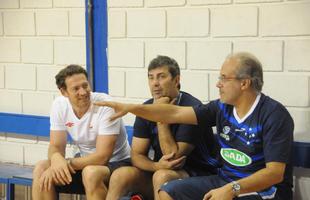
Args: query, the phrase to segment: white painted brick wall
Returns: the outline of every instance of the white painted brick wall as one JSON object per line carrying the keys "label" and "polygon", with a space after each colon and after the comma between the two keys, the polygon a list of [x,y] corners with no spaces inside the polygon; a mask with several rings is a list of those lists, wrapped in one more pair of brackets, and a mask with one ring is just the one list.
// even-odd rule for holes
{"label": "white painted brick wall", "polygon": [[187,8],[189,9],[177,9],[169,10],[167,13],[167,22],[168,36],[171,37],[198,37],[207,36],[209,32],[209,9],[205,8],[201,9],[191,9]]}
{"label": "white painted brick wall", "polygon": [[22,96],[23,108],[23,112],[28,114],[35,115],[39,115],[48,116],[50,112],[50,107],[52,104],[54,98],[53,94],[48,93],[28,92],[24,92]]}
{"label": "white painted brick wall", "polygon": [[143,0],[108,0],[108,7],[142,7],[143,5]]}
{"label": "white painted brick wall", "polygon": [[219,91],[217,87],[216,88],[217,81],[218,83],[219,72],[212,72],[214,73],[209,73],[209,93],[210,97],[209,100],[214,100],[219,98]]}
{"label": "white painted brick wall", "polygon": [[289,40],[285,41],[285,49],[284,62],[285,68],[289,70],[300,71],[310,71],[310,40],[308,39],[306,40]]}
{"label": "white painted brick wall", "polygon": [[181,80],[181,90],[188,92],[194,96],[202,101],[206,101],[209,99],[208,90],[209,86],[208,79],[208,75],[207,73],[199,72],[194,72],[182,71]]}
{"label": "white painted brick wall", "polygon": [[211,35],[215,37],[240,36],[257,36],[258,26],[257,27],[258,12],[257,7],[252,6],[240,7],[234,6],[229,7],[225,7],[215,8],[211,9],[211,31],[212,29]]}
{"label": "white painted brick wall", "polygon": [[12,89],[29,90],[35,90],[36,88],[36,69],[34,65],[20,65],[22,64],[16,65],[11,64],[6,66],[5,75],[6,76],[5,81],[6,88]]}
{"label": "white painted brick wall", "polygon": [[4,70],[5,72],[4,67],[5,66],[0,65],[0,88],[4,88],[5,84],[5,80],[4,82],[5,78],[4,80],[5,77]]}
{"label": "white painted brick wall", "polygon": [[137,41],[115,41],[111,40],[108,45],[109,45],[108,54],[108,58],[109,66],[114,67],[144,67],[144,46],[143,42]]}
{"label": "white painted brick wall", "polygon": [[23,35],[24,36],[28,36],[35,35],[35,30],[34,13],[30,11],[7,11],[3,12],[3,17],[4,31],[5,35],[12,36],[19,36]]}
{"label": "white painted brick wall", "polygon": [[53,0],[54,6],[54,7],[61,8],[69,8],[80,7],[84,7],[85,5],[85,1],[83,0]]}
{"label": "white painted brick wall", "polygon": [[57,66],[59,67],[51,66],[40,66],[38,67],[37,68],[37,89],[40,91],[58,91],[58,89],[56,85],[55,78],[56,74],[64,67]]}
{"label": "white painted brick wall", "polygon": [[227,41],[205,42],[192,41],[187,43],[187,56],[188,68],[191,69],[215,70],[219,70],[221,65],[222,65],[224,60],[229,53],[230,55],[232,48],[232,43]]}
{"label": "white painted brick wall", "polygon": [[131,11],[127,11],[127,33],[128,37],[165,37],[166,33],[165,30],[166,24],[165,15],[165,11],[161,10],[129,10]]}
{"label": "white painted brick wall", "polygon": [[3,25],[2,27],[3,21],[2,14],[0,11],[0,25],[1,23],[0,30],[0,35],[3,35]]}
{"label": "white painted brick wall", "polygon": [[113,96],[119,96],[124,97],[125,95],[125,72],[118,70],[110,69],[109,72],[109,94]]}
{"label": "white painted brick wall", "polygon": [[37,137],[36,136],[26,135],[25,134],[21,135],[22,134],[7,133],[7,136],[9,136],[7,139],[8,142],[14,142],[24,144],[34,144],[38,141],[36,141]]}
{"label": "white painted brick wall", "polygon": [[20,0],[20,7],[23,8],[52,8],[53,4],[53,0]]}
{"label": "white painted brick wall", "polygon": [[6,142],[0,141],[0,155],[1,161],[6,162],[23,164],[24,162],[24,156],[23,145],[12,142]]}
{"label": "white painted brick wall", "polygon": [[200,5],[221,4],[227,4],[231,3],[231,0],[188,0],[188,4],[196,6]]}
{"label": "white painted brick wall", "polygon": [[264,71],[282,71],[283,67],[282,63],[283,55],[283,42],[281,41],[265,40],[267,41],[245,41],[235,42],[234,45],[234,49],[233,47],[234,52],[242,51],[246,51],[250,52],[256,56],[259,59],[263,66]]}
{"label": "white painted brick wall", "polygon": [[264,36],[287,36],[306,35],[310,35],[310,11],[309,13],[310,7],[310,3],[298,3],[294,4],[274,5],[267,5],[262,7],[261,10],[260,20],[261,22],[261,34]]}
{"label": "white painted brick wall", "polygon": [[53,40],[45,39],[22,39],[21,42],[21,56],[22,62],[27,63],[49,63],[49,64],[53,63]]}
{"label": "white painted brick wall", "polygon": [[63,39],[55,40],[54,41],[54,55],[55,53],[54,62],[55,64],[59,64],[66,65],[74,63],[74,64],[78,64],[85,65],[86,61],[86,47],[85,39],[69,39],[61,40]]}
{"label": "white painted brick wall", "polygon": [[69,15],[69,19],[70,35],[75,36],[85,36],[85,26],[83,26],[85,23],[85,9],[78,9],[80,10],[76,10],[70,11]]}
{"label": "white painted brick wall", "polygon": [[68,12],[66,11],[40,11],[36,12],[36,18],[37,34],[40,35],[48,35],[63,36],[68,35],[69,30],[68,23]]}
{"label": "white painted brick wall", "polygon": [[126,36],[126,13],[123,11],[110,11],[108,14],[108,37],[111,38],[121,38]]}
{"label": "white painted brick wall", "polygon": [[24,148],[24,155],[25,153],[24,161],[26,165],[35,165],[38,161],[42,160],[46,160],[47,159],[48,151],[48,145],[42,145],[36,144],[38,145],[25,145]]}
{"label": "white painted brick wall", "polygon": [[185,42],[181,41],[164,41],[154,42],[150,41],[150,42],[145,43],[145,67],[147,68],[151,60],[158,56],[159,55],[165,55],[175,59],[178,63],[181,69],[185,69],[186,67],[186,46]]}
{"label": "white painted brick wall", "polygon": [[6,133],[0,132],[0,141],[5,141],[6,139]]}
{"label": "white painted brick wall", "polygon": [[1,8],[19,8],[19,0],[1,0],[0,7]]}
{"label": "white painted brick wall", "polygon": [[255,3],[255,2],[259,3],[262,2],[260,3],[273,2],[278,2],[283,0],[235,0],[236,3]]}
{"label": "white painted brick wall", "polygon": [[126,95],[127,97],[138,98],[151,98],[151,94],[149,90],[148,84],[147,71],[127,71],[126,74]]}
{"label": "white painted brick wall", "polygon": [[308,107],[307,109],[301,108],[288,108],[288,110],[292,116],[294,120],[294,123],[295,127],[294,132],[298,133],[302,133],[309,132],[310,128],[310,122],[309,124],[310,118],[310,111]]}
{"label": "white painted brick wall", "polygon": [[0,38],[0,62],[20,62],[21,55],[20,54],[20,40],[16,39],[14,39]]}
{"label": "white painted brick wall", "polygon": [[209,99],[208,90],[209,87],[208,82],[208,77],[207,73],[199,72],[184,72],[181,77],[181,90],[188,91],[190,91],[191,94],[197,98],[202,101],[206,101]]}
{"label": "white painted brick wall", "polygon": [[186,1],[184,0],[168,0],[170,1],[164,0],[145,0],[145,3],[147,7],[161,7],[168,6],[166,7],[177,6],[182,6],[186,4]]}
{"label": "white painted brick wall", "polygon": [[263,91],[270,96],[275,99],[279,101],[286,106],[303,107],[308,107],[309,105],[309,77],[304,75],[288,75],[284,74],[278,75],[269,74],[265,73],[264,80],[264,84]]}
{"label": "white painted brick wall", "polygon": [[4,90],[0,90],[0,97],[1,95],[0,102],[0,108],[1,112],[18,113],[22,113],[22,111],[21,92],[10,91]]}

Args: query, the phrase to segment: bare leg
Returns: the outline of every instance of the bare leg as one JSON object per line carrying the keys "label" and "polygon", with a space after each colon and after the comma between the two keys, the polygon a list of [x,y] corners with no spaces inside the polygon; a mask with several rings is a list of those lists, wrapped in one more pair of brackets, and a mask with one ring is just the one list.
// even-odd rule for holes
{"label": "bare leg", "polygon": [[169,194],[164,191],[160,191],[159,194],[159,199],[162,200],[173,200],[169,195]]}
{"label": "bare leg", "polygon": [[189,177],[187,173],[183,170],[177,170],[179,171],[164,169],[163,169],[156,171],[153,175],[153,181],[154,199],[156,200],[160,200],[160,198],[158,194],[160,187],[165,183],[176,179]]}
{"label": "bare leg", "polygon": [[110,172],[109,168],[105,166],[95,165],[90,165],[85,167],[82,171],[82,177],[85,190],[86,196],[88,200],[104,200],[106,197],[107,191],[107,187],[110,176]]}
{"label": "bare leg", "polygon": [[52,189],[48,191],[41,191],[40,188],[39,182],[40,178],[44,171],[48,169],[50,166],[50,164],[48,160],[42,160],[44,161],[39,161],[35,166],[33,173],[32,193],[32,199],[35,200],[52,200],[56,199],[56,193],[54,187],[53,185],[52,188]]}
{"label": "bare leg", "polygon": [[110,181],[108,193],[106,200],[117,200],[131,191],[135,191],[141,193],[141,194],[149,199],[153,199],[152,193],[153,193],[152,189],[151,174],[141,170],[135,167],[129,167],[125,166],[127,167],[122,167],[115,170],[111,176]]}

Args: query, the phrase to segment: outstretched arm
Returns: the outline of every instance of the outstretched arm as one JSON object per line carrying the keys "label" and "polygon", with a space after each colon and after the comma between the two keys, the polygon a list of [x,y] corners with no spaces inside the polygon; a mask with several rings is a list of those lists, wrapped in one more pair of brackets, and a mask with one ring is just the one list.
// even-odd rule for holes
{"label": "outstretched arm", "polygon": [[166,104],[151,104],[147,105],[133,104],[129,104],[110,101],[106,101],[102,102],[97,102],[93,104],[100,106],[107,106],[115,109],[115,114],[111,118],[111,120],[118,118],[123,116],[129,112],[135,115],[146,119],[152,121],[166,123],[174,123],[193,124],[197,125],[197,119],[194,111],[192,107],[184,107]]}

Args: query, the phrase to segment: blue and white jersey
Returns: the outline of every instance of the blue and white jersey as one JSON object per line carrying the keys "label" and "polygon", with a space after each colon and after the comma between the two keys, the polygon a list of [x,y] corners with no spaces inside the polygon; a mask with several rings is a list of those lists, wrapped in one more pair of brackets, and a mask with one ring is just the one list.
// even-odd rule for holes
{"label": "blue and white jersey", "polygon": [[[208,126],[216,125],[217,129],[217,136],[220,147],[220,155],[223,165],[218,174],[225,180],[229,182],[246,177],[265,167],[267,162],[277,162],[286,163],[286,168],[283,182],[263,191],[256,191],[265,199],[274,196],[277,191],[281,194],[292,195],[292,156],[293,134],[294,124],[292,119],[285,107],[278,102],[263,94],[260,94],[247,114],[240,120],[233,106],[221,103],[219,100],[212,101],[208,104],[194,107],[199,124],[204,124]],[[288,196],[284,197],[280,199],[289,199]]]}

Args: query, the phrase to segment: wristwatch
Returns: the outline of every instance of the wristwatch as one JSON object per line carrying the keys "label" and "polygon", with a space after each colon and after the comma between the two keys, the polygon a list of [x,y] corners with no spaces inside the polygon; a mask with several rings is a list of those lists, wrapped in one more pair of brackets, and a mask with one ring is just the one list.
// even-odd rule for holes
{"label": "wristwatch", "polygon": [[235,181],[233,181],[232,184],[232,190],[234,194],[234,197],[237,197],[240,193],[241,187],[239,183]]}

